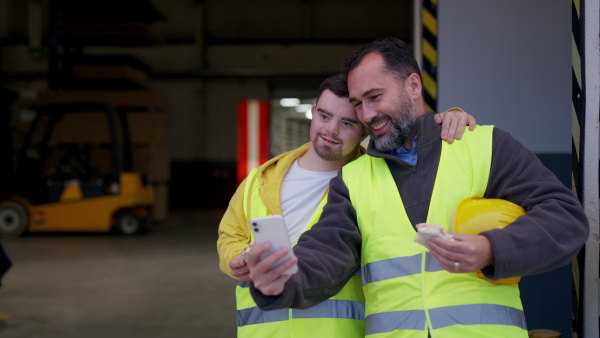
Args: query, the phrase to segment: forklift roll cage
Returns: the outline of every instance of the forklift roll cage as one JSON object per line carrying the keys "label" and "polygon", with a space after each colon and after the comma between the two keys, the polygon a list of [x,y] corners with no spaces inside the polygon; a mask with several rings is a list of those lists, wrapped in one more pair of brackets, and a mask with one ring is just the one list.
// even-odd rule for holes
{"label": "forklift roll cage", "polygon": [[[18,237],[26,230],[31,231],[107,232],[114,229],[123,234],[137,234],[146,232],[150,222],[153,203],[153,194],[144,177],[137,173],[132,172],[132,145],[127,118],[128,107],[119,107],[103,103],[54,103],[27,107],[36,113],[26,132],[23,144],[18,153],[15,180],[11,185],[9,195],[0,197],[0,238]],[[110,171],[107,175],[90,177],[44,177],[43,170],[48,159],[51,137],[65,114],[82,113],[88,112],[106,112],[111,157]],[[40,142],[34,142],[34,137],[39,134],[39,128],[42,132]],[[86,142],[76,142],[78,147]],[[47,123],[44,127],[42,119],[46,119]]]}

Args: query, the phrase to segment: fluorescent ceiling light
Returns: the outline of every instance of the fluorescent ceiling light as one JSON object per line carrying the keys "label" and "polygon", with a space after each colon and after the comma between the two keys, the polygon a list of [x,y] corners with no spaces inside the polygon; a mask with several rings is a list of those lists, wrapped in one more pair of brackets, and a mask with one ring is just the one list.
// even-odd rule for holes
{"label": "fluorescent ceiling light", "polygon": [[311,110],[307,110],[309,111],[306,111],[305,116],[307,119],[312,120],[312,115]]}
{"label": "fluorescent ceiling light", "polygon": [[295,107],[296,112],[300,113],[304,113],[312,108],[312,104],[300,104]]}
{"label": "fluorescent ceiling light", "polygon": [[300,104],[300,100],[297,98],[284,98],[280,100],[280,105],[283,107],[294,107]]}

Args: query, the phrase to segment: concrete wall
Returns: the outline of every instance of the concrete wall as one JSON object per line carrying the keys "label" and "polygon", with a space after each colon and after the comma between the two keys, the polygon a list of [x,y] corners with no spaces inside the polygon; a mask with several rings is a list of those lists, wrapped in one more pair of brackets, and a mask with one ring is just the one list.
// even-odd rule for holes
{"label": "concrete wall", "polygon": [[600,6],[598,1],[585,1],[581,15],[584,22],[584,49],[583,53],[585,57],[584,73],[585,122],[583,154],[584,182],[582,191],[584,207],[590,223],[590,235],[586,244],[584,282],[583,319],[584,337],[598,337],[600,332],[599,318],[600,310],[600,289],[599,274],[600,244],[599,185],[600,171],[598,159],[600,155],[600,101],[598,93],[600,92]]}
{"label": "concrete wall", "polygon": [[[438,78],[439,108],[459,106],[475,116],[480,124],[491,124],[508,131],[542,159],[543,163],[555,172],[565,185],[571,186],[571,2],[535,0],[527,1],[510,0],[499,2],[469,0],[441,1],[438,8],[439,32],[438,42],[439,60]],[[571,288],[572,282],[571,267],[567,266],[545,274],[523,278],[519,283],[528,329],[550,329],[560,331],[563,337],[571,337]]]}
{"label": "concrete wall", "polygon": [[439,54],[439,71],[438,76],[439,108],[459,106],[476,116],[480,124],[493,124],[509,132],[531,150],[537,153],[571,153],[571,125],[571,2],[535,0],[527,1],[510,0],[502,1],[454,0],[440,2],[438,10],[439,28],[438,48]]}

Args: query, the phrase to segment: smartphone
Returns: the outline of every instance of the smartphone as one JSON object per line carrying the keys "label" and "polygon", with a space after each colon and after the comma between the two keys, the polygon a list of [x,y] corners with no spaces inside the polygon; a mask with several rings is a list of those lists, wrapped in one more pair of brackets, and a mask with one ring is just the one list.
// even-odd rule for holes
{"label": "smartphone", "polygon": [[[287,229],[283,217],[280,215],[268,215],[270,216],[255,217],[250,220],[251,231],[253,232],[254,240],[256,244],[271,242],[271,249],[267,252],[261,255],[261,259],[263,259],[278,249],[284,247],[288,248],[288,253],[271,267],[273,268],[281,264],[293,256],[293,251],[291,247]],[[293,274],[297,272],[297,264],[288,269],[282,274]]]}

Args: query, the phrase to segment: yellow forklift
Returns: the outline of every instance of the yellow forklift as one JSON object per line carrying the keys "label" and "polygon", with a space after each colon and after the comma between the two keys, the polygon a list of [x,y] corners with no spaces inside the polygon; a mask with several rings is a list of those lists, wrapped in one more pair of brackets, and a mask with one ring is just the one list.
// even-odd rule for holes
{"label": "yellow forklift", "polygon": [[[22,146],[18,152],[14,180],[10,182],[9,194],[0,197],[0,238],[17,238],[25,232],[105,232],[114,231],[124,235],[144,234],[148,229],[152,220],[153,193],[144,176],[132,171],[132,148],[127,120],[126,108],[103,103],[54,103],[27,107],[35,116],[27,129]],[[97,130],[108,129],[110,143],[101,145],[110,155],[110,172],[102,172],[90,165],[90,155],[101,146],[82,143],[57,143],[52,141],[54,132],[68,114],[99,113],[106,114],[106,126],[85,126]],[[48,168],[49,159],[56,159],[57,152],[63,156],[54,168]]]}

